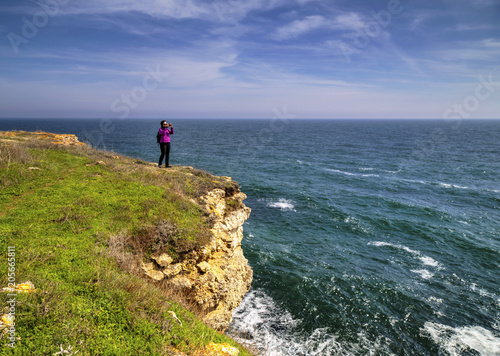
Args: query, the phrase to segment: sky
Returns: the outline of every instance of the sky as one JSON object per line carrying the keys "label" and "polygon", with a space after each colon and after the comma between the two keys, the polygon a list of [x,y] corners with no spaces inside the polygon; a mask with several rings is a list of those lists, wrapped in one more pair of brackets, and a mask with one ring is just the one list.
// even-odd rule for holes
{"label": "sky", "polygon": [[328,0],[140,0],[1,0],[0,8],[0,118],[364,118],[433,118],[451,120],[470,118],[500,118],[500,0]]}

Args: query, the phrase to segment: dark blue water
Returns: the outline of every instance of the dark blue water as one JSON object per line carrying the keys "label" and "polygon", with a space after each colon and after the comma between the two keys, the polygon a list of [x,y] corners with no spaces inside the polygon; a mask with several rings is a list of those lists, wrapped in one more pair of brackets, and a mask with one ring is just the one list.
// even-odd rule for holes
{"label": "dark blue water", "polygon": [[[231,175],[249,197],[245,202],[253,211],[245,226],[243,248],[255,273],[252,289],[236,312],[228,333],[241,341],[254,345],[267,355],[500,355],[500,233],[498,228],[500,219],[500,121],[487,121],[303,120],[173,120],[175,133],[172,137],[171,165],[191,165],[218,175]],[[98,147],[155,162],[160,154],[154,139],[160,120],[0,120],[0,130],[12,129],[39,130],[74,134]]]}

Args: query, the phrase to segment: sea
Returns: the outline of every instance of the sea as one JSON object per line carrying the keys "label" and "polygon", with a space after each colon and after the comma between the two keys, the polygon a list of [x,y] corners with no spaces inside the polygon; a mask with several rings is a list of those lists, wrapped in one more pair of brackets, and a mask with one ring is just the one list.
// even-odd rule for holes
{"label": "sea", "polygon": [[[273,118],[256,120],[228,119],[168,119],[174,126],[169,164],[192,166],[217,175],[231,176],[248,196],[244,203],[253,211],[244,226],[243,250],[254,272],[252,288],[235,311],[227,334],[262,355],[500,355],[500,120],[338,120],[290,119],[277,115]],[[80,140],[96,147],[153,162],[158,161],[159,151],[155,136],[161,120],[139,119],[1,119],[0,130],[38,130],[77,135]]]}

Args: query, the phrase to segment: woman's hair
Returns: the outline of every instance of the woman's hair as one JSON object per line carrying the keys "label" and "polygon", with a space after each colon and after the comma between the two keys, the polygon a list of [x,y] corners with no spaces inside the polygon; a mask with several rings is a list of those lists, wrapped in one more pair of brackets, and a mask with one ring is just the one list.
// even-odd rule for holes
{"label": "woman's hair", "polygon": [[160,127],[164,126],[163,125],[163,123],[166,123],[166,120],[162,120],[160,124]]}

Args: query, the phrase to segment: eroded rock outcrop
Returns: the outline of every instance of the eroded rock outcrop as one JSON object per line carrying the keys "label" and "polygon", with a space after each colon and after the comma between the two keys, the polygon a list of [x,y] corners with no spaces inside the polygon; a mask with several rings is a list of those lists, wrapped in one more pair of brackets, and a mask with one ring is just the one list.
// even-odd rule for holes
{"label": "eroded rock outcrop", "polygon": [[73,134],[59,134],[43,132],[37,132],[15,131],[5,131],[0,133],[0,137],[4,136],[8,138],[16,138],[20,140],[26,140],[30,139],[33,140],[34,135],[35,139],[48,141],[54,144],[65,146],[70,146],[85,145],[85,143],[80,142],[77,136]]}
{"label": "eroded rock outcrop", "polygon": [[218,331],[224,331],[232,320],[232,311],[240,304],[243,297],[249,290],[253,277],[253,273],[244,255],[241,246],[243,235],[243,224],[248,219],[251,210],[242,203],[247,196],[239,190],[229,193],[222,189],[214,189],[207,194],[198,199],[198,204],[209,213],[208,219],[213,222],[210,241],[207,245],[186,254],[182,260],[177,262],[167,253],[151,256],[152,261],[142,264],[142,269],[147,276],[156,281],[166,284],[170,288],[177,291],[203,315],[203,321]]}

